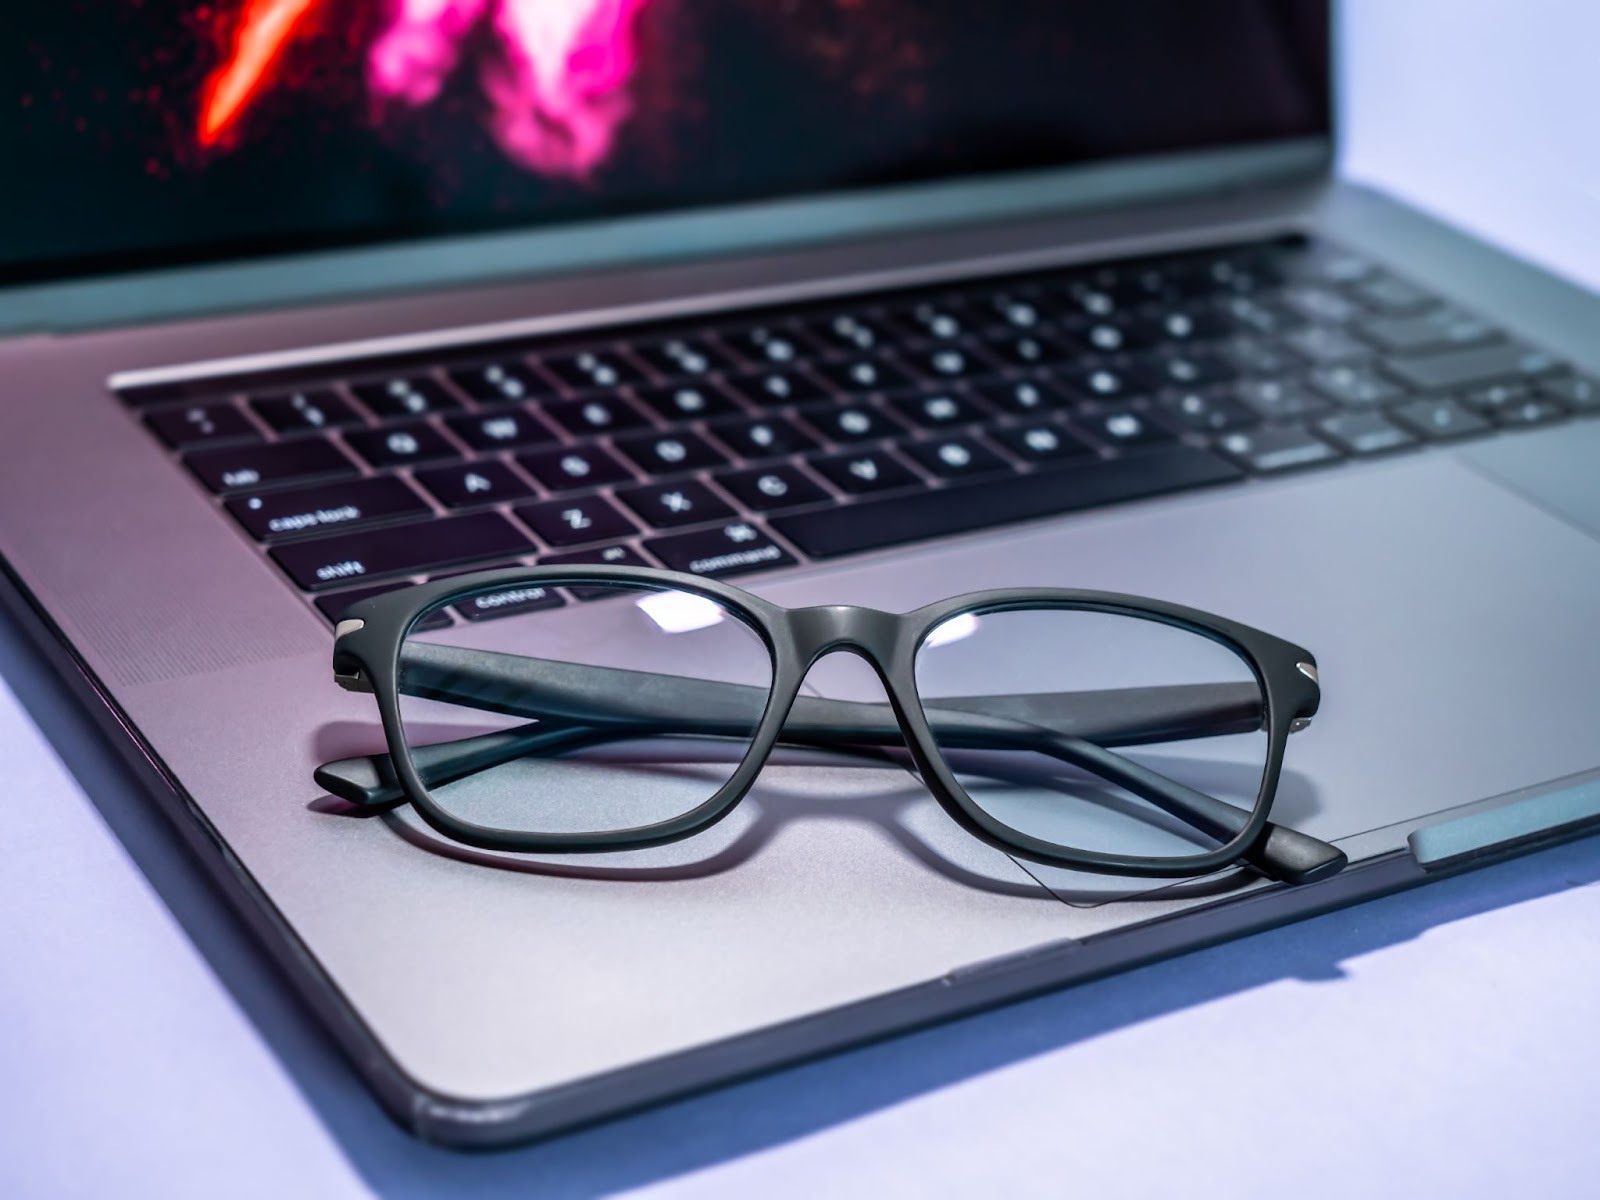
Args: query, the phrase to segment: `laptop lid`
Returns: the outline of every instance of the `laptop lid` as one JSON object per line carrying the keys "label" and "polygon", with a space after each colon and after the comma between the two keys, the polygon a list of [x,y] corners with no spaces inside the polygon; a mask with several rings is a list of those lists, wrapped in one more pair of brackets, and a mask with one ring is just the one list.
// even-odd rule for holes
{"label": "laptop lid", "polygon": [[1316,172],[1329,160],[1328,0],[1240,0],[1197,7],[1186,0],[1133,0],[1113,6],[1063,6],[1056,0],[1016,0],[999,20],[954,0],[817,0],[778,6],[747,0],[322,0],[156,0],[140,5],[36,5],[23,19],[23,69],[0,88],[0,140],[24,185],[0,193],[0,331],[84,325],[744,250],[1175,195]]}

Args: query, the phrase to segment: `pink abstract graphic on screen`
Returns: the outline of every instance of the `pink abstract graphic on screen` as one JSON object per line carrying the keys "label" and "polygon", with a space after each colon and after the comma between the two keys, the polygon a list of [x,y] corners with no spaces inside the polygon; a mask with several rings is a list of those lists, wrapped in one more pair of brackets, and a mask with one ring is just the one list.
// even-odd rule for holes
{"label": "pink abstract graphic on screen", "polygon": [[[628,85],[638,65],[633,22],[648,0],[396,0],[365,57],[367,84],[378,100],[418,108],[434,102],[457,70],[474,70],[487,103],[489,131],[509,157],[537,173],[584,179],[607,159],[631,107]],[[244,0],[232,39],[231,54],[207,82],[198,137],[207,146],[223,143],[259,92],[272,84],[280,60],[322,0]]]}

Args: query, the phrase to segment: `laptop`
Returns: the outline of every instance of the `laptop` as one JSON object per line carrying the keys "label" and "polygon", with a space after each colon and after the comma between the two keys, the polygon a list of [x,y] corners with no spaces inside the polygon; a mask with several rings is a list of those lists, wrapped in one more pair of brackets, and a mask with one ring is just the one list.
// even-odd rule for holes
{"label": "laptop", "polygon": [[[944,0],[866,5],[460,0],[398,6],[234,0],[210,7],[151,2],[96,21],[37,5],[0,112],[9,171],[0,216],[0,541],[8,607],[42,644],[390,1113],[420,1138],[468,1147],[525,1139],[858,1042],[1422,882],[1589,829],[1600,816],[1600,386],[1600,300],[1394,200],[1334,179],[1329,5],[1321,0],[1006,5],[1003,18]],[[782,605],[856,604],[903,612],[962,591],[1016,586],[1116,590],[1209,610],[1313,649],[1323,707],[1291,741],[1273,819],[1343,852],[1343,871],[1291,887],[1240,868],[1198,880],[1140,879],[1026,865],[957,828],[900,762],[780,754],[732,817],[675,846],[582,858],[476,850],[437,835],[406,808],[362,819],[313,783],[319,763],[383,749],[373,705],[332,680],[333,623],[356,598],[481,566],[637,562],[722,576]],[[526,612],[512,605],[443,618],[490,648],[538,621],[585,621],[582,605]],[[807,677],[809,696],[882,700],[882,687],[859,660],[832,655]]]}

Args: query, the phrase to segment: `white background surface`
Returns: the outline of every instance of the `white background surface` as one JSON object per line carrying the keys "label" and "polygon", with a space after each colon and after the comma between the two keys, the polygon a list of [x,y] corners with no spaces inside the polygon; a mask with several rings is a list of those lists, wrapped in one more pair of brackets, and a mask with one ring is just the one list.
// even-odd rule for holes
{"label": "white background surface", "polygon": [[[872,1195],[1595,1196],[1600,1166],[1600,1041],[1593,1021],[1600,968],[1600,838],[720,1091],[518,1152],[468,1157],[418,1146],[391,1125],[282,986],[12,630],[0,625],[0,672],[23,702],[0,685],[0,1082],[0,1196],[542,1196],[627,1191],[670,1197]],[[1349,7],[1346,71],[1354,85],[1348,167],[1600,290],[1600,8],[1579,0],[1355,0]]]}

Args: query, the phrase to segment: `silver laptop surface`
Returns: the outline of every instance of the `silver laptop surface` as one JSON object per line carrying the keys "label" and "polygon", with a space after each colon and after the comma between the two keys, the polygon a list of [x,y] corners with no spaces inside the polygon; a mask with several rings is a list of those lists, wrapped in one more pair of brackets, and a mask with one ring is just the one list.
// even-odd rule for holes
{"label": "silver laptop surface", "polygon": [[[114,38],[65,9],[30,14],[30,65],[0,85],[9,183],[0,196],[0,533],[9,608],[36,633],[396,1118],[423,1137],[464,1145],[521,1139],[836,1047],[1403,886],[1588,828],[1600,815],[1600,484],[1599,301],[1389,199],[1333,182],[1327,3],[1010,3],[1001,16],[943,0],[876,5],[474,0],[364,6],[269,2],[119,7]],[[362,819],[312,783],[319,762],[383,748],[373,707],[331,681],[332,621],[356,596],[466,569],[567,557],[717,571],[784,605],[856,604],[901,611],[968,590],[1029,585],[1129,592],[1209,610],[1310,646],[1322,670],[1323,709],[1291,742],[1273,819],[1337,845],[1351,861],[1332,879],[1291,888],[1239,869],[1201,880],[1137,880],[1026,865],[965,835],[899,764],[784,752],[726,822],[669,848],[579,858],[482,852],[441,839],[405,809]],[[579,604],[448,618],[458,637],[492,650],[535,622],[582,633],[598,611]],[[810,695],[879,700],[882,687],[860,661],[837,654],[812,670]],[[686,659],[692,633],[642,666]],[[973,689],[1004,686],[971,660]]]}

